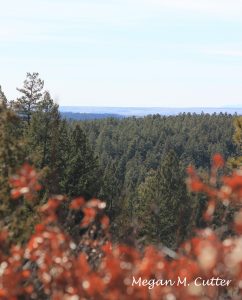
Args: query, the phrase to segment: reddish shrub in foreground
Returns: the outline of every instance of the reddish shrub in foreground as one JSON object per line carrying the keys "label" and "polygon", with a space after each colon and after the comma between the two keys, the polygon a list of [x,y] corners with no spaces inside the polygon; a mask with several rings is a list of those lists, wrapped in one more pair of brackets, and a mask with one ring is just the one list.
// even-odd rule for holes
{"label": "reddish shrub in foreground", "polygon": [[[0,299],[65,299],[76,300],[80,299],[109,300],[136,300],[157,299],[171,300],[242,299],[242,210],[238,209],[231,227],[235,232],[234,236],[222,240],[216,232],[209,228],[197,231],[196,235],[191,240],[187,241],[174,253],[168,249],[158,250],[153,247],[148,247],[142,252],[129,246],[115,245],[95,239],[85,240],[99,259],[98,267],[94,267],[90,262],[90,253],[83,251],[83,248],[73,242],[68,234],[64,232],[58,222],[56,211],[62,202],[67,200],[62,196],[57,196],[50,199],[40,210],[42,217],[42,222],[36,226],[34,233],[25,247],[21,248],[16,246],[9,249],[6,241],[7,237],[6,232],[2,232],[0,236],[1,245],[0,252]],[[188,169],[188,186],[192,192],[204,192],[209,198],[207,210],[205,214],[206,219],[212,219],[217,203],[221,202],[225,205],[239,205],[242,200],[242,171],[236,169],[231,176],[222,178],[218,185],[217,170],[223,166],[223,158],[217,154],[213,160],[213,165],[209,184],[204,184],[193,168]],[[71,201],[70,210],[81,211],[85,214],[79,227],[86,228],[97,222],[107,232],[109,222],[107,217],[102,212],[105,207],[104,203],[96,199],[86,202],[81,197]],[[11,182],[14,189],[12,193],[14,198],[26,196],[30,201],[39,189],[38,176],[31,167],[25,165],[23,170]],[[222,287],[222,278],[224,282]]]}

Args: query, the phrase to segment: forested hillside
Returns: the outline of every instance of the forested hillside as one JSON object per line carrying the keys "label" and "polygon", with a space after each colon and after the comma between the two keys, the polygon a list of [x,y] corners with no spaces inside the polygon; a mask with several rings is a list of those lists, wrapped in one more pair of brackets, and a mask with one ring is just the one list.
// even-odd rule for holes
{"label": "forested hillside", "polygon": [[[1,109],[1,180],[6,188],[2,189],[3,197],[8,189],[7,178],[26,160],[42,172],[42,180],[45,187],[45,192],[42,196],[42,203],[50,195],[60,193],[73,197],[82,195],[87,199],[94,196],[104,199],[107,204],[107,212],[111,220],[111,227],[115,239],[128,242],[127,238],[141,240],[146,243],[157,243],[162,242],[168,246],[175,248],[190,233],[195,225],[202,226],[201,213],[206,201],[203,197],[194,196],[187,192],[185,184],[186,171],[187,165],[192,164],[199,168],[201,173],[209,169],[211,157],[218,152],[226,158],[236,156],[236,148],[232,141],[233,131],[233,116],[225,114],[214,115],[204,114],[183,114],[176,116],[163,117],[159,115],[153,115],[142,118],[131,117],[123,119],[109,118],[101,120],[87,121],[68,121],[62,118],[59,111],[50,94],[44,90],[44,81],[40,79],[38,73],[28,74],[23,87],[18,89],[20,97],[9,102],[1,91],[2,104]],[[23,241],[29,233],[24,230],[27,221],[29,232],[33,227],[36,217],[34,208],[28,206],[20,211],[16,210],[11,214],[12,208],[2,202],[1,207],[2,216],[13,230],[13,236]],[[6,211],[9,211],[10,217],[5,218]],[[19,216],[19,222],[17,227],[15,221]]]}
{"label": "forested hillside", "polygon": [[[185,204],[187,217],[198,214],[196,222],[200,223],[199,205],[203,205],[201,201],[194,200],[186,191],[184,179],[186,175],[185,170],[190,163],[203,170],[209,170],[212,154],[219,152],[227,158],[236,154],[236,148],[232,140],[233,130],[233,116],[225,114],[214,115],[204,114],[200,115],[192,114],[182,114],[178,116],[163,117],[159,115],[153,115],[142,118],[128,118],[121,120],[113,119],[99,120],[79,123],[89,140],[94,151],[98,157],[103,176],[103,181],[100,196],[107,201],[107,208],[111,219],[115,220],[115,230],[122,235],[130,224],[139,223],[139,228],[144,221],[142,214],[144,209],[148,219],[157,211],[161,211],[157,219],[164,219],[164,215],[170,215],[171,222],[177,222],[177,227],[179,221],[174,221],[177,217],[177,210]],[[184,184],[178,184],[175,192],[176,182],[173,182],[175,177]],[[167,234],[174,229],[171,224]],[[155,225],[153,220],[153,226],[160,228],[162,224]],[[157,209],[152,205],[151,201],[155,201]],[[171,204],[173,197],[176,204]],[[158,235],[154,233],[157,242]]]}
{"label": "forested hillside", "polygon": [[[242,140],[242,118],[225,114],[182,114],[178,116],[163,117],[154,114],[143,118],[107,119],[89,121],[69,121],[61,117],[58,106],[53,100],[49,92],[44,90],[44,81],[40,79],[38,73],[28,74],[17,99],[9,101],[0,87],[0,216],[2,229],[0,233],[0,299],[71,299],[97,300],[101,299],[146,300],[168,299],[166,295],[177,295],[169,299],[192,300],[202,300],[206,294],[212,299],[241,299],[241,248],[242,214],[241,208],[242,190],[241,160]],[[198,288],[193,285],[198,280],[209,276],[227,278],[228,285],[224,288],[211,283]],[[161,281],[165,278],[188,280],[188,285],[166,287]],[[145,285],[141,286],[133,279],[144,277]],[[223,158],[229,159],[227,166]]]}

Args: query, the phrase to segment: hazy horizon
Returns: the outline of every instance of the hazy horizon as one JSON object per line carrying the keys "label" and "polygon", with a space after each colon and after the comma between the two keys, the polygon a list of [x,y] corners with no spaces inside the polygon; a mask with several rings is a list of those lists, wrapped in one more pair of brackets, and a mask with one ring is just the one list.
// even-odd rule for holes
{"label": "hazy horizon", "polygon": [[172,107],[114,107],[91,106],[60,106],[61,113],[66,113],[92,114],[96,115],[101,114],[105,114],[125,116],[135,116],[140,117],[148,115],[153,115],[158,114],[166,116],[173,115],[178,115],[182,113],[195,113],[197,114],[206,113],[210,114],[217,113],[217,114],[222,113],[242,115],[242,107],[233,108],[231,107]]}
{"label": "hazy horizon", "polygon": [[145,108],[143,109],[150,108],[154,108],[175,109],[183,109],[190,108],[188,109],[195,108],[204,108],[211,109],[216,108],[221,109],[227,109],[225,108],[231,109],[242,108],[242,105],[238,105],[240,104],[236,105],[232,105],[216,106],[119,106],[111,105],[113,106],[95,105],[60,105],[60,107],[78,107],[87,108],[91,107],[96,108],[134,108]]}

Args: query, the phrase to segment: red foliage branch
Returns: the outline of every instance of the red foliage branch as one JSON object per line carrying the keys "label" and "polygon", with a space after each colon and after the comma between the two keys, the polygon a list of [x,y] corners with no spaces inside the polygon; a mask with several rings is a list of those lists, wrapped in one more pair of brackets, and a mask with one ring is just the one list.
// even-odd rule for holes
{"label": "red foliage branch", "polygon": [[[0,299],[40,299],[39,292],[34,281],[38,281],[38,286],[41,290],[43,299],[93,300],[144,300],[148,299],[155,300],[161,299],[170,300],[242,299],[242,210],[238,210],[231,225],[234,230],[234,235],[222,240],[215,231],[209,228],[197,231],[197,235],[182,245],[175,254],[173,259],[167,257],[167,253],[150,246],[142,252],[131,247],[119,245],[112,245],[109,241],[102,247],[102,257],[97,269],[91,266],[88,255],[74,243],[69,235],[59,226],[56,211],[62,202],[67,200],[62,196],[56,196],[48,201],[40,210],[42,217],[42,222],[36,226],[35,231],[26,246],[22,248],[15,246],[9,249],[6,245],[7,234],[3,231],[0,236]],[[192,167],[188,168],[188,186],[191,191],[206,194],[209,199],[205,218],[211,219],[218,203],[238,207],[242,200],[242,170],[236,170],[229,176],[218,178],[218,170],[223,167],[224,161],[220,155],[214,155],[213,162],[209,183],[205,184]],[[109,220],[102,212],[106,204],[96,199],[87,202],[82,198],[78,198],[71,201],[70,210],[81,211],[85,215],[79,227],[86,228],[93,222],[99,222],[104,230],[108,230]],[[18,175],[10,180],[13,187],[12,194],[14,199],[23,196],[30,200],[35,196],[40,187],[37,174],[31,166],[25,165]],[[36,278],[32,279],[35,272]],[[177,283],[179,277],[180,284]]]}

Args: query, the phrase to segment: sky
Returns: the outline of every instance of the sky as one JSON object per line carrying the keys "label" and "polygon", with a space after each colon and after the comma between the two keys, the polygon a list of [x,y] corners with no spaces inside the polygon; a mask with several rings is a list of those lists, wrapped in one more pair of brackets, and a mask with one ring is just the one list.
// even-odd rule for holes
{"label": "sky", "polygon": [[45,88],[51,92],[53,98],[61,105],[83,106],[174,107],[214,107],[242,105],[242,0],[42,0],[0,0],[0,85],[10,101],[18,96],[17,87],[21,87],[27,72],[39,72],[41,78],[45,80]]}

